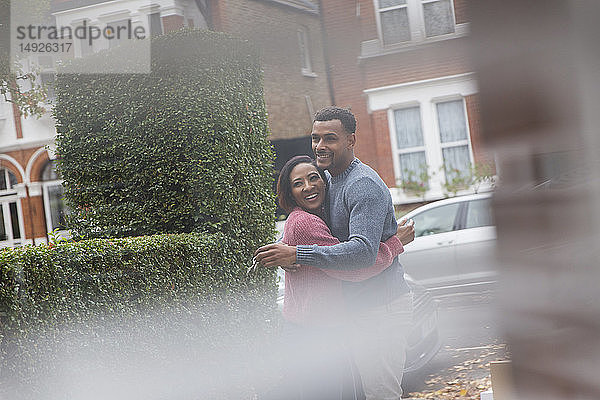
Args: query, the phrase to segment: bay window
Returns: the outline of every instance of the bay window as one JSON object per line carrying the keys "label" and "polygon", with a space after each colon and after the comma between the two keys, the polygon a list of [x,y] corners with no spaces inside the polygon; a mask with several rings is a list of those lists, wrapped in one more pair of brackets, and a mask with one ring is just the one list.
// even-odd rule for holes
{"label": "bay window", "polygon": [[[424,190],[429,190],[433,181],[439,192],[445,183],[467,178],[471,172],[472,160],[472,153],[467,122],[464,99],[460,98],[447,101],[436,101],[432,99],[425,99],[417,105],[393,108],[391,113],[393,120],[392,144],[396,154],[395,167],[398,186],[402,188],[412,187],[416,184],[421,184]],[[412,197],[414,193],[406,192],[407,197]]]}

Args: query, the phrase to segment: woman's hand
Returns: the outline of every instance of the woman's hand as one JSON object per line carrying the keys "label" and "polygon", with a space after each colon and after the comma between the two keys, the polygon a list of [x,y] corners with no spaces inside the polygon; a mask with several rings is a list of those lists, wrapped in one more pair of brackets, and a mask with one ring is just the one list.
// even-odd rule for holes
{"label": "woman's hand", "polygon": [[414,240],[415,236],[414,224],[414,220],[410,220],[408,223],[404,217],[398,225],[396,236],[398,237],[404,246]]}

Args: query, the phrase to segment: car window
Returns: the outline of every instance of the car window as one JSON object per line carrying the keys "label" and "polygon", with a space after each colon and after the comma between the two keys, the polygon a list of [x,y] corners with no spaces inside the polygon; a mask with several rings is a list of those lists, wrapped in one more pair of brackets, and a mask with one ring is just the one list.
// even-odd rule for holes
{"label": "car window", "polygon": [[468,207],[468,211],[466,223],[466,228],[472,228],[486,226],[492,226],[494,225],[491,206],[491,199],[482,199],[470,201]]}
{"label": "car window", "polygon": [[455,203],[446,205],[430,209],[416,215],[412,218],[415,222],[415,236],[417,237],[452,231],[456,215],[459,208],[459,203]]}

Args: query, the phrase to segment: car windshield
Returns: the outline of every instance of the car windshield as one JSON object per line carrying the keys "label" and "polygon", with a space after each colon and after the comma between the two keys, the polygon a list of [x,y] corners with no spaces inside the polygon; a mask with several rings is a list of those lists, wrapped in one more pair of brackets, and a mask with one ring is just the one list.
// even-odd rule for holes
{"label": "car windshield", "polygon": [[412,218],[415,222],[415,236],[417,237],[452,231],[453,230],[456,214],[459,207],[459,203],[454,203],[452,204],[446,205],[430,209],[418,214]]}

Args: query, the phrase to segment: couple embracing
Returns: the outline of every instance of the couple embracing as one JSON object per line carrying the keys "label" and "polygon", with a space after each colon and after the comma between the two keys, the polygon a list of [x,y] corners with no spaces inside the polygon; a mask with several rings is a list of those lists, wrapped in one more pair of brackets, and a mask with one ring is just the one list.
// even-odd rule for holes
{"label": "couple embracing", "polygon": [[354,153],[356,122],[354,115],[348,110],[336,107],[327,107],[316,113],[311,135],[316,161],[307,156],[297,156],[288,161],[281,171],[277,188],[279,204],[288,214],[282,242],[263,246],[256,251],[255,258],[265,267],[283,266],[285,270],[284,318],[287,322],[286,330],[289,359],[283,372],[284,382],[265,397],[275,399],[335,400],[340,399],[396,400],[402,397],[401,383],[405,360],[406,332],[412,321],[412,297],[397,257],[414,237],[414,227],[410,224],[397,227],[390,192],[376,172],[356,158]]}

